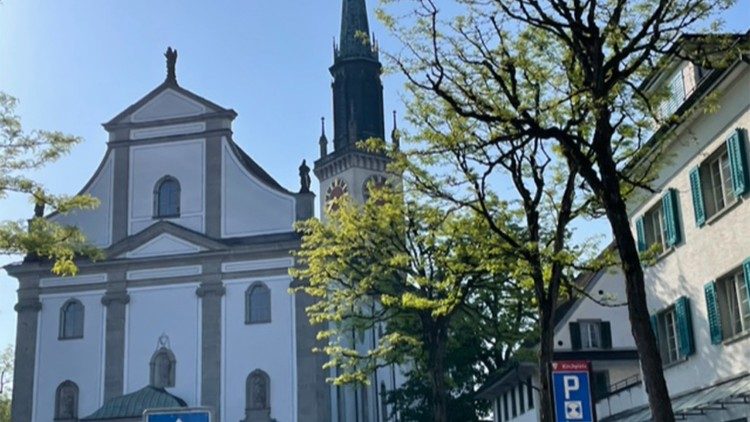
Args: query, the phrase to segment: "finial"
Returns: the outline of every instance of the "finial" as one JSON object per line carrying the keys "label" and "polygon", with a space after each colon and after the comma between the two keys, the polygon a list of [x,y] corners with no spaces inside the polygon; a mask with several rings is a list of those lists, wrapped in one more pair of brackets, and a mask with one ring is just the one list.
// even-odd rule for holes
{"label": "finial", "polygon": [[327,150],[328,140],[325,131],[325,117],[321,117],[321,135],[319,139],[320,153],[321,158],[325,157],[327,154]]}
{"label": "finial", "polygon": [[310,169],[306,164],[306,160],[303,160],[301,166],[299,167],[300,183],[300,193],[309,193],[311,184]]}
{"label": "finial", "polygon": [[397,112],[395,109],[393,112],[393,128],[391,134],[392,141],[396,150],[400,149],[400,135],[397,124]]}
{"label": "finial", "polygon": [[167,60],[167,74],[166,81],[172,83],[177,84],[176,75],[176,63],[178,55],[177,50],[169,47],[164,55]]}

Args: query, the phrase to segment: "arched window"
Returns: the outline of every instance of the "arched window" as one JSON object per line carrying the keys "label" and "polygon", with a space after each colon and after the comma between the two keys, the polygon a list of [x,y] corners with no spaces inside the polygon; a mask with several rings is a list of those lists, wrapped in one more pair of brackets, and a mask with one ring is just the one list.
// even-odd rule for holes
{"label": "arched window", "polygon": [[84,319],[84,307],[82,303],[75,299],[70,299],[62,306],[60,312],[59,335],[59,339],[78,339],[83,337]]}
{"label": "arched window", "polygon": [[71,381],[68,380],[60,384],[57,389],[55,399],[55,415],[54,419],[57,421],[77,421],[78,415],[78,404],[79,390],[77,385]]}
{"label": "arched window", "polygon": [[150,385],[157,388],[175,387],[176,361],[174,354],[166,347],[161,347],[153,354],[150,364]]}
{"label": "arched window", "polygon": [[257,369],[248,376],[246,383],[246,406],[247,410],[252,411],[270,410],[270,381],[269,377],[264,371]]}
{"label": "arched window", "polygon": [[269,288],[264,283],[258,282],[249,287],[246,293],[246,324],[266,323],[271,322],[271,293]]}
{"label": "arched window", "polygon": [[165,176],[157,182],[154,191],[154,218],[166,218],[179,217],[180,213],[180,203],[181,189],[178,180],[170,176]]}

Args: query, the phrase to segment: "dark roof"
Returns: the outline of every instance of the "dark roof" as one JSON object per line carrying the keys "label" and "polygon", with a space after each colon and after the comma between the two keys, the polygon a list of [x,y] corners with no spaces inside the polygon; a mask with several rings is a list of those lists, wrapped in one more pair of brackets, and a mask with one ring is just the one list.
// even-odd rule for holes
{"label": "dark roof", "polygon": [[376,57],[372,47],[372,41],[370,37],[369,25],[365,0],[344,0],[342,6],[342,16],[340,40],[340,44],[337,57],[342,59],[358,57],[369,58],[371,59]]}
{"label": "dark roof", "polygon": [[259,178],[270,187],[282,193],[289,194],[294,194],[283,187],[268,173],[259,165],[241,148],[232,140],[230,139],[228,143],[241,161],[242,165],[251,173]]}
{"label": "dark roof", "polygon": [[131,418],[140,418],[147,409],[187,407],[187,403],[182,399],[171,394],[164,389],[151,386],[147,386],[133,393],[114,398],[107,401],[102,407],[92,414],[80,420],[85,421],[98,421]]}

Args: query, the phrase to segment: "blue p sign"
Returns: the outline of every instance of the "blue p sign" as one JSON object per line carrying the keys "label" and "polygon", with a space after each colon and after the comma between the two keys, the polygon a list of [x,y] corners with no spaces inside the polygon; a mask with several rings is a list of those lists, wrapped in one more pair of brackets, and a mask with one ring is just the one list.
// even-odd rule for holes
{"label": "blue p sign", "polygon": [[557,422],[594,422],[589,374],[590,374],[590,362],[554,362],[553,367],[552,376],[556,418]]}

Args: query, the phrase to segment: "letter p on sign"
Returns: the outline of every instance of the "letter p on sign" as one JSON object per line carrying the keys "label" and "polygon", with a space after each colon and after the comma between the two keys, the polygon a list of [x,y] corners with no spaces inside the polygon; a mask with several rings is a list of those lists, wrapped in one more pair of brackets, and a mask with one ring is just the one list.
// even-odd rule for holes
{"label": "letter p on sign", "polygon": [[580,389],[579,380],[577,376],[563,376],[564,393],[565,399],[568,400],[571,398],[571,392],[577,391]]}

